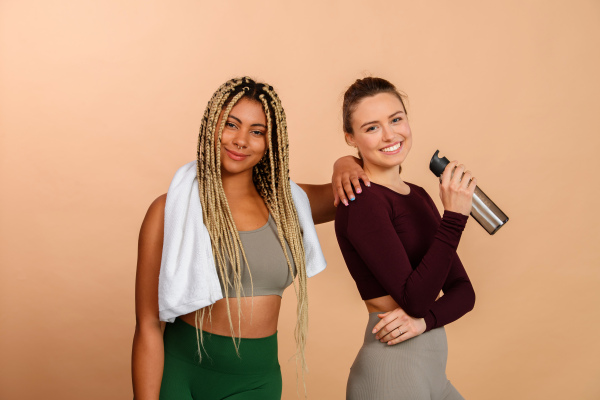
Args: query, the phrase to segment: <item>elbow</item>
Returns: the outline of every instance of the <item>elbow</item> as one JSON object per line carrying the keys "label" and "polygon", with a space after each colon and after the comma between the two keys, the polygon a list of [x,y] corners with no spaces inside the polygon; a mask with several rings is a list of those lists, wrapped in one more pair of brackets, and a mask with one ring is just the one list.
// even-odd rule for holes
{"label": "elbow", "polygon": [[471,284],[469,283],[468,285],[464,285],[460,295],[461,299],[461,301],[464,306],[465,313],[472,311],[474,309],[475,303],[476,298],[474,290]]}
{"label": "elbow", "polygon": [[135,332],[134,337],[136,337],[159,334],[162,335],[164,327],[164,323],[157,319],[151,318],[147,318],[136,321]]}
{"label": "elbow", "polygon": [[468,298],[469,310],[467,311],[471,311],[474,309],[476,297],[474,290],[472,286],[469,287],[468,296],[469,296]]}

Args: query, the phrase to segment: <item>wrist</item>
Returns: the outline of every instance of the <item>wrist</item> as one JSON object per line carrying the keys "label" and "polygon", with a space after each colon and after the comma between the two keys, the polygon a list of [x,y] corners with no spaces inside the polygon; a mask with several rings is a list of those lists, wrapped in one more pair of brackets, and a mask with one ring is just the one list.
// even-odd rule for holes
{"label": "wrist", "polygon": [[424,328],[423,332],[425,332],[429,331],[434,328],[435,328],[436,323],[436,319],[434,315],[430,310],[425,317],[423,319],[425,327]]}
{"label": "wrist", "polygon": [[461,213],[462,212],[453,211],[445,209],[443,215],[442,214],[442,219],[455,225],[460,226],[464,229],[465,226],[468,220],[469,215]]}
{"label": "wrist", "polygon": [[338,165],[339,163],[350,162],[354,163],[358,165],[362,166],[362,160],[359,159],[351,155],[347,155],[339,158],[334,162],[334,167]]}

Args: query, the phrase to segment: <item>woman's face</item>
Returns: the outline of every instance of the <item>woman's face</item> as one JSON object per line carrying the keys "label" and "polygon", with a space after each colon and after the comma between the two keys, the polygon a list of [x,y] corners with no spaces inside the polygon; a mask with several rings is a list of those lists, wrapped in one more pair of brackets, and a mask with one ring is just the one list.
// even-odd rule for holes
{"label": "woman's face", "polygon": [[400,165],[405,159],[412,145],[412,135],[403,105],[395,95],[390,93],[380,93],[374,96],[365,98],[360,101],[352,115],[352,122],[353,134],[346,133],[347,143],[357,147],[361,154],[366,167],[371,166],[385,169]]}
{"label": "woman's face", "polygon": [[245,172],[252,173],[252,169],[261,159],[264,155],[267,149],[267,125],[266,117],[261,104],[255,101],[245,98],[241,98],[233,107],[225,123],[220,144],[221,158],[221,170],[223,175],[233,175]]}

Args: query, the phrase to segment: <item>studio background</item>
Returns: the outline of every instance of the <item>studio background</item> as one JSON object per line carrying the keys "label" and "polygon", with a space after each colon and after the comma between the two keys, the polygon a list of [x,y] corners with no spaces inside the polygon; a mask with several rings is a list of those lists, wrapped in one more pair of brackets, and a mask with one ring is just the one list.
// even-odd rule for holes
{"label": "studio background", "polygon": [[[458,250],[477,292],[476,309],[446,328],[449,342],[448,377],[467,399],[600,399],[599,270],[598,164],[600,91],[600,1],[555,1],[332,1],[274,2],[260,1],[0,1],[0,8],[0,399],[131,399],[130,358],[135,321],[134,286],[138,230],[149,204],[167,189],[176,168],[195,158],[197,135],[202,113],[214,89],[232,76],[249,75],[274,85],[286,109],[291,143],[291,178],[300,183],[328,183],[335,159],[352,151],[344,142],[341,127],[341,95],[354,80],[371,74],[389,79],[408,95],[408,113],[415,140],[403,170],[403,179],[423,186],[440,206],[436,179],[428,170],[428,162],[435,149],[470,166],[484,191],[509,215],[511,221],[492,238],[471,218]],[[361,344],[367,313],[339,252],[331,222],[317,228],[328,263],[327,271],[309,280],[310,322],[307,383],[311,399],[343,399],[348,370]],[[285,399],[297,399],[293,334],[296,297],[290,289],[284,295],[279,332]]]}

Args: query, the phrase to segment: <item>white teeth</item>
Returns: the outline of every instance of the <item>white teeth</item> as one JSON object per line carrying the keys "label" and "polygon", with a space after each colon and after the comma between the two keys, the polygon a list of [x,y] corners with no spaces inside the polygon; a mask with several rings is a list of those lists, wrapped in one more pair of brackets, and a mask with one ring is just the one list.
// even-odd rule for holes
{"label": "white teeth", "polygon": [[399,143],[393,146],[384,148],[379,151],[387,152],[391,152],[396,150],[399,149],[402,143]]}

